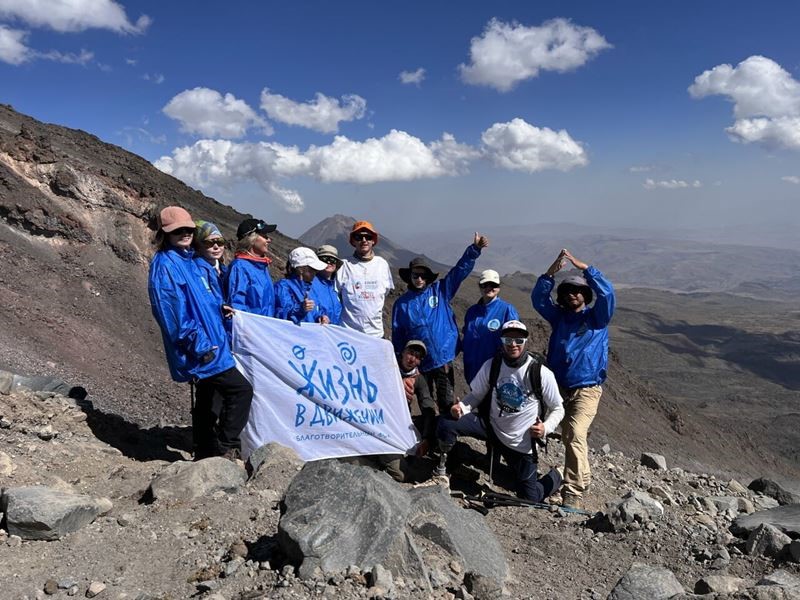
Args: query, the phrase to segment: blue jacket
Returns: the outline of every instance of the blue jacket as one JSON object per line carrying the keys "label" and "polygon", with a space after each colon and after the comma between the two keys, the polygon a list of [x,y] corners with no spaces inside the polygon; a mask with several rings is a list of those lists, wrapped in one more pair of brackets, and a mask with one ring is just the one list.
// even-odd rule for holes
{"label": "blue jacket", "polygon": [[[304,322],[318,322],[319,318],[326,314],[316,294],[317,289],[309,282],[304,282],[298,275],[294,274],[277,282],[274,287],[276,300],[275,305],[275,318],[290,320],[295,323]],[[306,296],[315,302],[315,308],[309,312],[304,311],[302,305]]]}
{"label": "blue jacket", "polygon": [[395,301],[392,313],[392,342],[397,353],[401,353],[407,341],[414,339],[424,342],[427,348],[427,354],[420,366],[420,371],[426,372],[449,363],[455,358],[458,341],[458,329],[450,303],[464,279],[470,274],[481,251],[477,246],[471,244],[456,264],[444,278],[429,285],[423,290],[410,289]]}
{"label": "blue jacket", "polygon": [[325,279],[318,277],[312,283],[316,296],[319,300],[319,305],[322,307],[329,318],[331,324],[340,325],[341,321],[342,304],[335,286],[335,278],[329,279]]}
{"label": "blue jacket", "polygon": [[273,317],[275,313],[275,299],[273,283],[269,273],[268,264],[264,261],[249,260],[245,258],[238,257],[230,264],[225,281],[225,286],[227,302],[232,308],[260,315]]}
{"label": "blue jacket", "polygon": [[195,254],[194,261],[200,269],[213,291],[219,298],[221,302],[224,302],[224,295],[222,289],[224,279],[227,273],[228,268],[225,264],[220,264],[220,273],[218,274],[214,266],[201,256]]}
{"label": "blue jacket", "polygon": [[467,311],[464,322],[462,344],[464,370],[466,381],[470,383],[485,361],[493,357],[501,346],[500,335],[500,328],[506,321],[519,319],[518,313],[514,306],[496,296],[488,305],[481,301],[470,307]]}
{"label": "blue jacket", "polygon": [[551,295],[554,285],[554,279],[546,275],[539,276],[531,295],[533,306],[552,328],[547,357],[548,365],[554,373],[559,385],[566,388],[576,388],[603,384],[607,375],[608,353],[608,325],[615,309],[615,297],[612,285],[596,267],[590,266],[582,272],[596,299],[593,306],[585,308],[579,313],[564,310],[553,302]]}
{"label": "blue jacket", "polygon": [[[207,378],[225,371],[235,366],[224,327],[221,309],[222,299],[217,297],[193,259],[193,251],[171,248],[156,253],[150,265],[148,289],[153,314],[161,329],[164,346],[172,378],[179,382]],[[200,364],[200,358],[215,347],[215,356],[208,364]]]}

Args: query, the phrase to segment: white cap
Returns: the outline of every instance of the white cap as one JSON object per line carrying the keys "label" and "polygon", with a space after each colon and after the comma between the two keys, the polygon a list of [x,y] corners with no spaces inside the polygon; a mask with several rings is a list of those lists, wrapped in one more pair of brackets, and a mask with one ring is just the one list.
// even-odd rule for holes
{"label": "white cap", "polygon": [[318,271],[323,271],[327,266],[327,264],[320,260],[312,249],[305,247],[299,247],[290,252],[288,260],[290,267],[294,268],[306,266]]}
{"label": "white cap", "polygon": [[528,335],[528,330],[524,323],[520,321],[516,320],[511,320],[506,322],[502,325],[501,332],[501,337],[506,331],[510,331],[512,330],[524,332],[526,338]]}
{"label": "white cap", "polygon": [[479,285],[490,282],[495,284],[500,285],[500,277],[498,272],[494,270],[489,269],[483,271],[480,276]]}

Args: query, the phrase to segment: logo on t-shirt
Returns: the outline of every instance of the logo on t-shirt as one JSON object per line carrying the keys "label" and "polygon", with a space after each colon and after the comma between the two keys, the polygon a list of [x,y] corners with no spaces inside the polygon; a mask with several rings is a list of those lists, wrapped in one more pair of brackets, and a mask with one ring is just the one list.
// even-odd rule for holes
{"label": "logo on t-shirt", "polygon": [[499,329],[501,324],[500,323],[499,319],[491,319],[487,324],[487,329],[490,331],[495,331]]}
{"label": "logo on t-shirt", "polygon": [[428,300],[428,305],[429,303],[430,308],[435,309],[438,305],[439,301],[437,296],[432,295]]}
{"label": "logo on t-shirt", "polygon": [[525,406],[527,399],[525,391],[518,386],[512,379],[498,386],[496,396],[497,402],[501,412],[516,413],[520,411]]}

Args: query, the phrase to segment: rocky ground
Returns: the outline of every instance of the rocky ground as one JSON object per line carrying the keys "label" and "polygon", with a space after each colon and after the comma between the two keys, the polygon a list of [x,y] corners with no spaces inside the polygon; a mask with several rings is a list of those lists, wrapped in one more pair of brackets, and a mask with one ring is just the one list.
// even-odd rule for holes
{"label": "rocky ground", "polygon": [[[243,466],[215,458],[201,472],[170,479],[163,474],[187,468],[188,431],[177,427],[142,429],[94,409],[90,403],[47,392],[16,391],[0,397],[0,479],[8,497],[17,487],[38,486],[49,488],[51,494],[75,493],[87,496],[81,519],[91,522],[69,533],[70,519],[19,537],[6,518],[0,531],[0,587],[3,598],[71,597],[130,598],[354,598],[460,598],[497,596],[470,582],[458,557],[428,572],[428,582],[372,569],[372,564],[326,573],[318,569],[302,578],[283,552],[278,536],[282,496],[302,465],[288,456],[279,455],[247,482]],[[491,508],[485,518],[469,510],[497,538],[509,567],[504,595],[514,598],[626,598],[665,597],[709,590],[744,590],[730,595],[709,595],[705,598],[800,598],[800,560],[800,549],[779,531],[731,534],[732,519],[779,505],[776,500],[737,483],[665,466],[659,458],[629,457],[606,447],[592,450],[591,462],[595,477],[588,508],[608,513],[592,518],[549,510],[515,507]],[[478,469],[479,482],[453,478],[450,486],[471,492],[488,483],[486,474]],[[552,441],[540,465],[560,464],[563,457],[559,441]],[[776,570],[786,585],[755,585]],[[672,592],[642,590],[642,585],[663,585]],[[46,535],[59,538],[50,541],[29,539]],[[623,503],[619,500],[630,491],[636,493]]]}

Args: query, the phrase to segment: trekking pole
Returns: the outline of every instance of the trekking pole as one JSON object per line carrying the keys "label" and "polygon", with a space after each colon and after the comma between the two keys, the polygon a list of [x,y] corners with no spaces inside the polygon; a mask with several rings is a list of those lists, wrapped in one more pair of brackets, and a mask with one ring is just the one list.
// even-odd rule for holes
{"label": "trekking pole", "polygon": [[[479,498],[482,498],[485,504],[493,504],[507,506],[525,506],[538,509],[552,510],[555,505],[535,502],[514,496],[493,492],[483,492]],[[558,508],[567,513],[576,514],[592,517],[593,513],[581,509],[559,506]]]}

